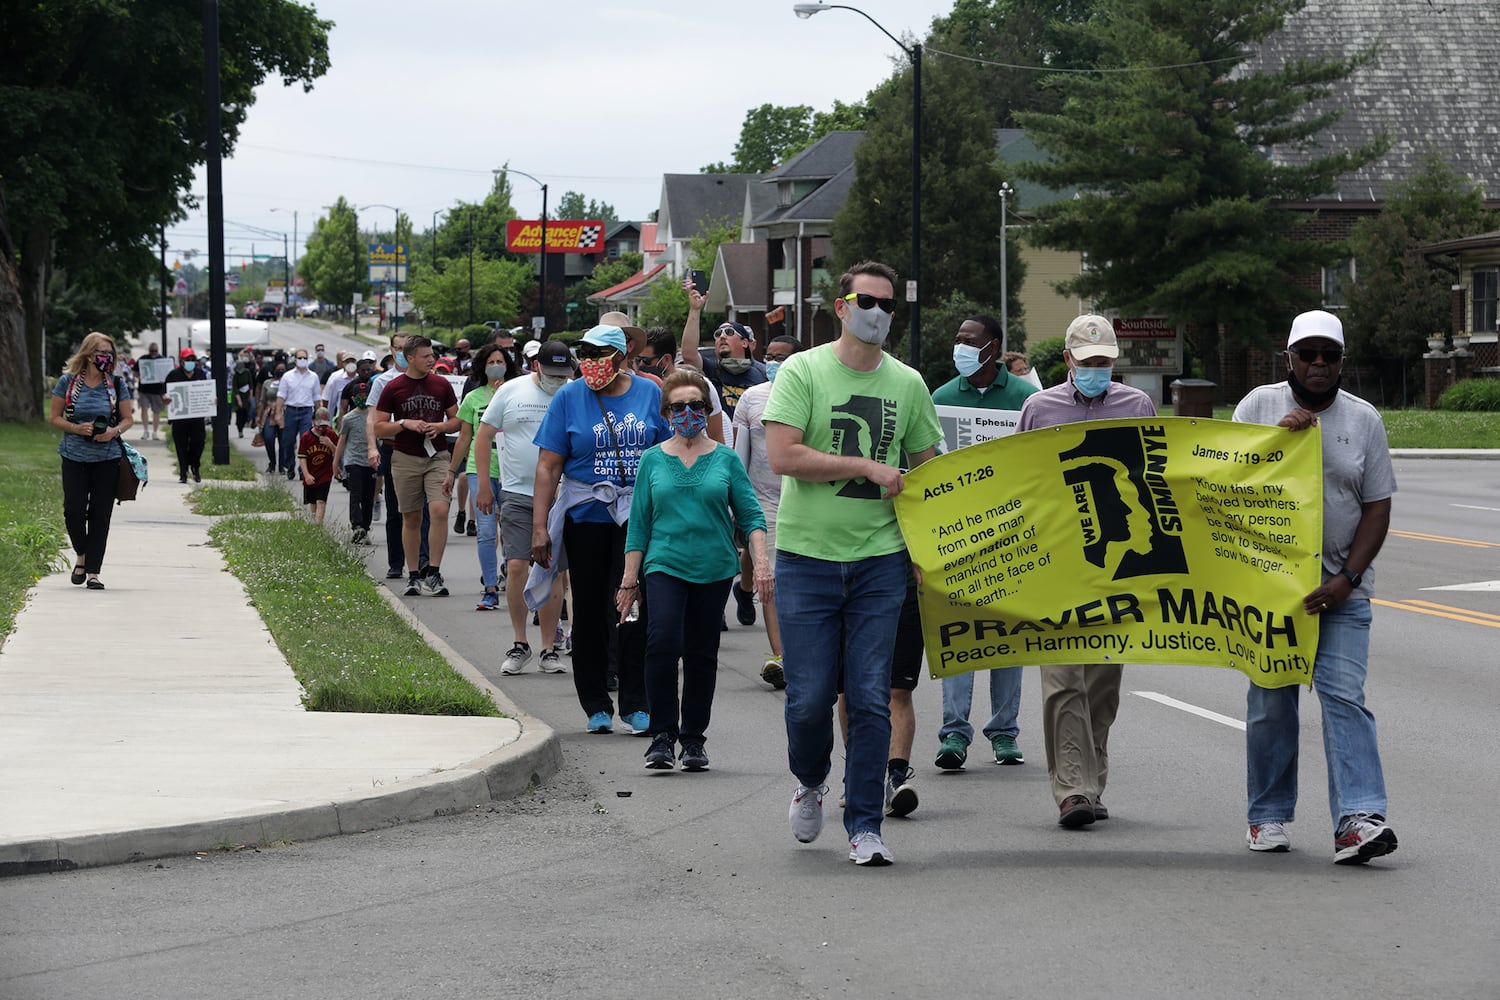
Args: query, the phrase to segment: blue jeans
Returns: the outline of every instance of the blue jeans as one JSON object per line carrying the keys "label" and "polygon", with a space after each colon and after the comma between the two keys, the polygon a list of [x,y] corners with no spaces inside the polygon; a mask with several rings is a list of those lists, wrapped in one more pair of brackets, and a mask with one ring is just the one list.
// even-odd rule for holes
{"label": "blue jeans", "polygon": [[778,551],[776,565],[776,603],[784,652],[783,667],[787,683],[785,712],[790,770],[804,786],[823,785],[830,771],[834,740],[833,719],[841,661],[848,719],[844,788],[846,800],[844,823],[849,834],[881,831],[890,735],[891,668],[898,618],[905,594],[908,562],[904,551],[852,562],[834,562]]}
{"label": "blue jeans", "polygon": [[[474,508],[478,548],[478,558],[481,570],[482,585],[487,588],[498,585],[497,520],[498,505],[487,515],[478,509]],[[476,497],[479,478],[477,473],[466,473],[470,497]],[[494,498],[500,496],[500,479],[491,475],[490,480]]]}
{"label": "blue jeans", "polygon": [[[1019,735],[1018,716],[1022,685],[1022,667],[1016,667],[988,670],[991,716],[981,732],[988,739],[1003,735],[1014,738]],[[972,744],[974,731],[969,721],[975,677],[974,671],[942,678],[943,723],[939,731],[939,741],[951,734],[956,734]]]}
{"label": "blue jeans", "polygon": [[[1373,714],[1363,705],[1371,613],[1368,599],[1351,599],[1321,615],[1320,636],[1313,672],[1313,686],[1321,704],[1323,741],[1327,767],[1329,808],[1335,827],[1341,818],[1359,812],[1385,814],[1387,803]],[[1249,824],[1293,822],[1296,804],[1299,730],[1298,705],[1300,685],[1267,690],[1252,685],[1248,692],[1246,727],[1248,806]]]}
{"label": "blue jeans", "polygon": [[297,469],[297,453],[300,436],[304,433],[311,430],[314,410],[312,407],[288,407],[284,409],[284,423],[281,433],[281,467],[283,471]]}
{"label": "blue jeans", "polygon": [[[698,585],[656,570],[643,578],[651,610],[646,632],[645,661],[645,687],[652,737],[662,734],[685,741],[705,739],[714,697],[721,634],[720,623],[732,579]],[[680,659],[682,677],[680,707],[678,693],[678,664]]]}

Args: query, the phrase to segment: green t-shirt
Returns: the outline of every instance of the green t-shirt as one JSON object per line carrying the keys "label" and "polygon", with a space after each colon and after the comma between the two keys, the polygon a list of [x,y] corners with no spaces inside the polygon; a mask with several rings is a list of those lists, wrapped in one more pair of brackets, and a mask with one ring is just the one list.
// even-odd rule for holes
{"label": "green t-shirt", "polygon": [[[470,447],[465,469],[467,473],[477,473],[476,450],[472,443],[477,436],[480,419],[494,394],[494,386],[486,384],[473,387],[463,398],[458,409],[458,418],[471,429]],[[500,450],[498,446],[491,449],[491,478],[500,479]]]}
{"label": "green t-shirt", "polygon": [[1028,381],[1000,370],[994,382],[983,392],[977,389],[964,377],[958,376],[933,392],[932,399],[935,405],[940,405],[997,410],[1019,410],[1027,397],[1039,390]]}
{"label": "green t-shirt", "polygon": [[[934,446],[943,436],[936,412],[921,375],[887,353],[876,371],[859,373],[840,362],[829,344],[793,355],[779,370],[762,419],[764,423],[782,423],[802,430],[804,444],[823,453],[870,458],[896,468],[902,453],[916,454]],[[864,478],[811,483],[785,475],[778,518],[776,543],[779,550],[830,561],[848,562],[902,551],[905,546],[890,499],[881,499],[882,488]]]}
{"label": "green t-shirt", "polygon": [[662,572],[691,583],[708,583],[731,578],[740,570],[734,539],[735,523],[746,532],[765,529],[765,519],[745,469],[733,448],[720,444],[710,452],[696,458],[691,467],[685,467],[680,458],[667,454],[658,444],[642,455],[635,483],[624,551],[643,551],[642,573]]}

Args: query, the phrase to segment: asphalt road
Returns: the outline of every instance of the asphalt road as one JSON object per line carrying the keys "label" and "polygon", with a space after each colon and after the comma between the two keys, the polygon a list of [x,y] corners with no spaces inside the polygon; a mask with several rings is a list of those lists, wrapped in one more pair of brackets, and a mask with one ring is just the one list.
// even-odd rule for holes
{"label": "asphalt road", "polygon": [[[330,360],[340,349],[359,353],[371,348],[371,344],[340,335],[324,327],[292,319],[269,323],[271,344],[291,352],[298,348],[306,348],[310,351],[317,343],[325,344]],[[180,347],[190,344],[190,327],[195,320],[173,317],[168,320],[167,354],[175,356]],[[158,328],[141,332],[137,353],[143,353],[148,342],[160,342],[160,332]],[[368,333],[373,336],[376,330],[374,318],[370,317],[368,323],[361,322],[361,334]]]}
{"label": "asphalt road", "polygon": [[[1379,561],[1369,699],[1378,719],[1399,853],[1362,869],[1333,866],[1319,726],[1311,708],[1302,731],[1303,803],[1289,855],[1256,855],[1244,849],[1243,677],[1214,668],[1130,667],[1111,747],[1110,821],[1076,833],[1057,828],[1040,742],[1037,674],[1028,667],[1022,714],[1023,767],[972,764],[965,774],[941,775],[930,766],[940,717],[938,684],[925,679],[917,692],[919,810],[885,827],[898,864],[868,871],[848,863],[832,797],[825,836],[812,846],[794,844],[784,820],[793,783],[786,771],[780,697],[758,682],[763,634],[732,624],[724,643],[707,774],[644,771],[644,739],[585,735],[569,675],[501,678],[497,666],[511,638],[505,616],[470,611],[478,585],[471,540],[455,537],[444,567],[454,598],[412,600],[424,620],[562,736],[567,768],[533,795],[469,815],[334,840],[0,882],[0,999],[111,997],[576,997],[604,995],[783,998],[828,996],[1415,997],[1496,997],[1500,966],[1494,927],[1498,870],[1486,833],[1500,821],[1493,752],[1500,590],[1432,590],[1500,579],[1500,462],[1398,461],[1394,530]],[[1223,720],[1147,697],[1149,691]]]}

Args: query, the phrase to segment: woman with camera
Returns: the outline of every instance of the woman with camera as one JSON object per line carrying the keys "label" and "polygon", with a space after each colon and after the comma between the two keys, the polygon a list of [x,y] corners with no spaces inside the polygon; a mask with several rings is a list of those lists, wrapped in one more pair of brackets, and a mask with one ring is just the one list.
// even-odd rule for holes
{"label": "woman with camera", "polygon": [[133,423],[133,397],[124,380],[113,375],[116,359],[115,343],[106,334],[94,332],[87,335],[53,388],[48,422],[63,433],[58,450],[61,457],[65,524],[76,555],[70,582],[96,590],[105,589],[98,577],[103,561],[119,475],[119,464],[124,454],[121,438]]}

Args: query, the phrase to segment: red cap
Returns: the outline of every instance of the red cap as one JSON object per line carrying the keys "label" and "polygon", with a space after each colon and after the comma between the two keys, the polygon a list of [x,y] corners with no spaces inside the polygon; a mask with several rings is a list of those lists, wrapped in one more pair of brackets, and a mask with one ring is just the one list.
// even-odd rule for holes
{"label": "red cap", "polygon": [[196,358],[195,351],[190,347],[182,349],[180,353],[180,359]]}

